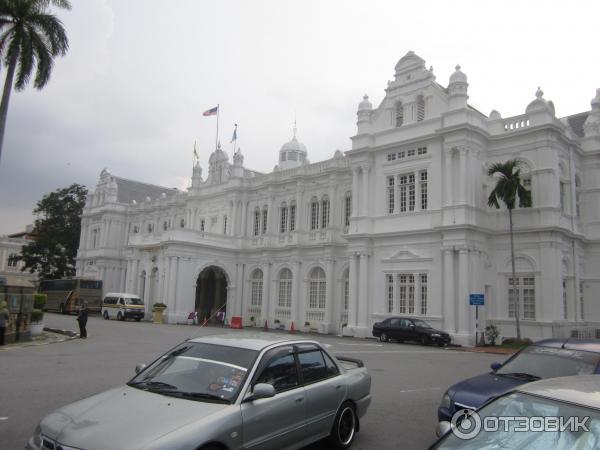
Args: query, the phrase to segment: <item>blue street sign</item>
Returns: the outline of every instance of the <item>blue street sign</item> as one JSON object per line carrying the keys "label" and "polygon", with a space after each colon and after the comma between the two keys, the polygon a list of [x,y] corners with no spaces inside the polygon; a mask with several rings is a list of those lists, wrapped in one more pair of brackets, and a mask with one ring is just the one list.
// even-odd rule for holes
{"label": "blue street sign", "polygon": [[469,297],[469,304],[472,306],[483,306],[484,304],[484,294],[470,294]]}

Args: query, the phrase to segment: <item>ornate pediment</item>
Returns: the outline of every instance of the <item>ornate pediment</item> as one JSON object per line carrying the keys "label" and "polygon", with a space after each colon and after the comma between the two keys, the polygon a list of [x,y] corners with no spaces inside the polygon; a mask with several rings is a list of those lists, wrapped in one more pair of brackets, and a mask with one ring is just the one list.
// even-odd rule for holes
{"label": "ornate pediment", "polygon": [[406,249],[402,249],[392,254],[390,257],[382,259],[383,264],[384,263],[412,262],[423,261],[430,261],[433,259],[430,257],[425,257]]}

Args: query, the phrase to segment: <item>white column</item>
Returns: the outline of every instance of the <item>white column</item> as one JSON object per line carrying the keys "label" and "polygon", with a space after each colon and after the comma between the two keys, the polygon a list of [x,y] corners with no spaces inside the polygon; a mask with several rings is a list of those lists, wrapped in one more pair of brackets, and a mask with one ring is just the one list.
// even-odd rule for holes
{"label": "white column", "polygon": [[369,256],[367,252],[362,252],[360,255],[360,268],[359,287],[360,295],[358,301],[358,318],[357,316],[358,327],[366,327],[368,322],[368,301],[369,297],[368,286],[368,272]]}
{"label": "white column", "polygon": [[229,219],[230,224],[229,227],[229,233],[232,237],[237,235],[237,229],[236,231],[237,226],[238,218],[237,220],[238,212],[238,202],[236,199],[233,204],[233,208],[231,216]]}
{"label": "white column", "polygon": [[[171,268],[173,275],[172,282],[171,280],[172,288],[172,296],[173,310],[177,313],[180,307],[178,300],[178,293],[179,275],[180,257],[173,257],[171,263]],[[174,266],[174,271],[173,269]]]}
{"label": "white column", "polygon": [[125,285],[125,292],[130,293],[132,293],[131,280],[132,265],[132,261],[128,259],[127,262],[126,270]]}
{"label": "white column", "polygon": [[241,236],[244,237],[247,235],[247,228],[248,208],[248,201],[244,200],[242,207],[242,225]]}
{"label": "white column", "polygon": [[459,168],[460,166],[459,177],[459,200],[461,204],[465,204],[467,199],[466,190],[466,181],[468,176],[467,171],[467,150],[464,146],[459,149]]}
{"label": "white column", "polygon": [[450,333],[456,333],[456,327],[454,310],[455,306],[454,289],[454,250],[451,248],[443,248],[443,276],[444,276],[442,293],[443,305],[443,322],[444,330]]}
{"label": "white column", "polygon": [[122,292],[126,291],[126,268],[120,267],[119,269],[120,273],[120,277],[119,290]]}
{"label": "white column", "polygon": [[338,216],[338,212],[340,203],[336,197],[337,189],[337,180],[333,175],[330,179],[329,200],[329,227],[334,227],[339,228],[339,224],[342,222]]}
{"label": "white column", "polygon": [[299,295],[301,282],[300,275],[300,262],[293,262],[292,267],[293,278],[292,283],[292,296],[291,317],[297,329],[299,325],[299,311],[300,307],[299,302]]}
{"label": "white column", "polygon": [[352,188],[351,193],[352,191],[352,207],[351,216],[359,216],[358,205],[358,195],[359,197],[358,188],[358,168],[353,168],[352,171],[353,179]]}
{"label": "white column", "polygon": [[421,289],[421,284],[420,275],[418,272],[413,274],[415,280],[414,287],[415,291],[414,292],[414,301],[415,309],[414,314],[417,315],[421,315],[421,297],[420,293]]}
{"label": "white column", "polygon": [[296,205],[295,228],[297,230],[306,230],[305,226],[304,203],[303,198],[304,188],[302,184],[298,182],[296,189]]}
{"label": "white column", "polygon": [[263,302],[261,310],[261,314],[262,318],[267,320],[271,315],[270,310],[271,312],[270,292],[271,294],[271,266],[273,265],[269,262],[264,264],[263,277]]}
{"label": "white column", "polygon": [[7,260],[7,249],[2,249],[2,251],[0,253],[0,270],[6,270]]}
{"label": "white column", "polygon": [[349,256],[349,290],[348,313],[348,328],[357,327],[358,306],[357,302],[358,298],[358,266],[357,255],[352,252]]}
{"label": "white column", "polygon": [[334,266],[335,262],[332,260],[328,260],[326,263],[326,308],[324,322],[327,327],[327,333],[332,329],[332,314],[334,302],[334,280],[333,276],[334,272]]}
{"label": "white column", "polygon": [[459,334],[470,334],[471,330],[469,316],[469,271],[469,251],[466,247],[459,250],[459,279],[457,304],[458,316],[458,330]]}
{"label": "white column", "polygon": [[361,200],[362,202],[361,215],[366,216],[369,214],[369,174],[370,166],[362,166],[363,180],[363,195]]}
{"label": "white column", "polygon": [[453,149],[448,147],[444,152],[445,159],[444,170],[444,183],[445,187],[443,196],[444,196],[444,206],[450,206],[453,200],[452,185],[453,178],[452,173],[452,169],[453,157],[452,159]]}

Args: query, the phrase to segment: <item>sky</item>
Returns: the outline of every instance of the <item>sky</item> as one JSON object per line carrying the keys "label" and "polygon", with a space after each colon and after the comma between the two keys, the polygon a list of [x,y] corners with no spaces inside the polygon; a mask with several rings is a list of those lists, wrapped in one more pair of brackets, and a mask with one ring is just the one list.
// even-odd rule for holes
{"label": "sky", "polygon": [[[351,149],[350,137],[356,133],[356,108],[366,92],[375,107],[382,101],[387,81],[393,79],[395,63],[411,49],[433,67],[437,82],[445,86],[457,63],[468,77],[470,104],[485,114],[496,108],[505,118],[523,113],[540,85],[547,100],[553,100],[558,117],[589,110],[596,88],[600,88],[600,59],[597,52],[600,1],[476,1],[282,0],[72,0],[71,11],[52,9],[65,26],[71,45],[67,55],[56,60],[50,83],[40,92],[31,86],[11,96],[0,169],[0,235],[21,231],[34,220],[32,213],[37,201],[53,190],[78,182],[93,190],[103,167],[121,177],[184,190],[190,183],[195,141],[204,173],[216,140],[216,117],[203,117],[202,112],[220,104],[219,135],[224,150],[232,156],[231,138],[235,122],[238,126],[238,145],[244,155],[247,168],[269,173],[277,163],[279,148],[292,137],[295,119],[298,139],[306,145],[311,163],[327,159],[338,149],[344,151]],[[5,66],[0,66],[0,81],[4,84]]]}

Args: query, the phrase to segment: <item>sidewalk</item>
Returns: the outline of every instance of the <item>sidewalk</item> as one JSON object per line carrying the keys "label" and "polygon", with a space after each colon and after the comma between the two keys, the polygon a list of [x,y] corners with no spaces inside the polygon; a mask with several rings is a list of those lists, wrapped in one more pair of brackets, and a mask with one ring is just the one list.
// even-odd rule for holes
{"label": "sidewalk", "polygon": [[33,337],[30,341],[24,341],[7,344],[3,346],[0,346],[0,351],[18,348],[35,346],[39,346],[63,342],[69,340],[79,337],[74,333],[66,331],[45,328],[43,333],[41,335]]}
{"label": "sidewalk", "polygon": [[520,349],[485,346],[483,347],[454,347],[450,346],[446,349],[452,350],[469,352],[497,354],[510,356],[517,352]]}

